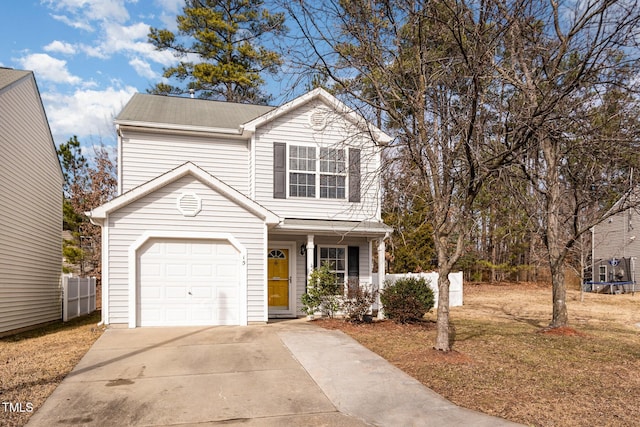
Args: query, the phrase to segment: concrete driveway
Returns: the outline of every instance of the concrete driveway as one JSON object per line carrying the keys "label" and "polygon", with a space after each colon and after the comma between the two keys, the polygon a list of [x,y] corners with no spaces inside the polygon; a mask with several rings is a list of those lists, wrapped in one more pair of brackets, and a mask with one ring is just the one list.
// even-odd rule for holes
{"label": "concrete driveway", "polygon": [[340,332],[323,330],[300,320],[259,326],[164,328],[108,329],[30,420],[27,426],[76,425],[121,426],[130,425],[194,425],[240,424],[250,426],[353,426],[374,425],[387,426],[432,425],[486,426],[515,425],[506,421],[457,407],[403,373]]}

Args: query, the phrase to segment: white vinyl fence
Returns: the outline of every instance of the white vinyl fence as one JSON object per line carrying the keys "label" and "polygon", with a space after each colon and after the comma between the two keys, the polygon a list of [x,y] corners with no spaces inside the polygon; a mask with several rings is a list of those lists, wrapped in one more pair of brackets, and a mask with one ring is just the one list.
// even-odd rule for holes
{"label": "white vinyl fence", "polygon": [[96,310],[96,277],[87,278],[73,277],[64,275],[62,279],[63,291],[63,321],[67,321],[80,316],[91,313]]}
{"label": "white vinyl fence", "polygon": [[[428,281],[430,286],[434,293],[435,301],[435,307],[437,307],[439,292],[437,283],[438,283],[439,274],[436,272],[430,272],[428,273],[415,273],[393,274],[389,274],[385,275],[385,281],[395,282],[398,278],[413,277],[423,278]],[[463,305],[463,273],[461,272],[449,273],[450,288],[449,291],[450,305],[451,307]],[[373,273],[372,280],[374,285],[379,285],[378,277],[378,273]]]}

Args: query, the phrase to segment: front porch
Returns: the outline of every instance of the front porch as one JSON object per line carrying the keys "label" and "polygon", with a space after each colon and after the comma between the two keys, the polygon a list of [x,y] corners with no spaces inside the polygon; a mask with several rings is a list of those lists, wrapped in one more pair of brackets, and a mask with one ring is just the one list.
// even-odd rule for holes
{"label": "front porch", "polygon": [[374,257],[377,258],[378,270],[384,278],[385,256],[385,245],[384,240],[392,229],[382,223],[370,222],[337,221],[321,220],[286,220],[269,231],[267,255],[267,306],[269,318],[291,318],[303,315],[300,298],[306,292],[307,278],[312,270],[326,262],[334,266],[333,270],[345,284],[349,281],[356,281],[364,286],[373,284]]}

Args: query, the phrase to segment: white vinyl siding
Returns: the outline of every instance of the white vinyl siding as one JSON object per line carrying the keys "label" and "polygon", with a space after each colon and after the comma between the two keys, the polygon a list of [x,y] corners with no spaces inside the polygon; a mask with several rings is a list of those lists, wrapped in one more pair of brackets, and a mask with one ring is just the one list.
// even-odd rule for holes
{"label": "white vinyl siding", "polygon": [[122,139],[122,151],[119,156],[121,171],[121,188],[123,193],[157,177],[187,162],[192,162],[210,174],[244,194],[248,196],[250,168],[248,144],[247,140],[225,140],[200,137],[177,135],[168,136],[156,134],[144,134],[125,130]]}
{"label": "white vinyl siding", "polygon": [[[379,156],[372,142],[366,133],[361,133],[345,119],[336,115],[327,118],[327,126],[317,131],[310,126],[309,115],[319,107],[325,106],[319,101],[313,101],[274,120],[269,125],[258,128],[255,136],[256,146],[255,200],[281,217],[290,218],[350,220],[368,220],[379,217],[379,185],[378,168]],[[290,158],[287,157],[287,199],[274,199],[273,177],[274,143],[287,143],[287,156],[291,146],[301,146],[314,147],[316,158],[320,155],[321,148],[331,148],[342,150],[347,161],[349,148],[361,148],[361,201],[357,203],[348,202],[348,194],[343,198],[320,198],[320,184],[316,182],[317,188],[313,201],[306,197],[291,197],[291,174],[297,171],[303,173],[301,169],[291,168]],[[342,182],[332,182],[326,181],[325,186],[326,192],[335,191],[337,196],[338,187],[343,186]],[[315,168],[314,176],[320,172]],[[326,176],[338,176],[333,173]],[[327,162],[326,167],[332,166]]]}
{"label": "white vinyl siding", "polygon": [[[179,179],[109,215],[109,262],[109,323],[128,323],[129,284],[128,279],[128,248],[147,230],[191,233],[230,233],[243,245],[247,252],[246,268],[247,272],[247,313],[249,322],[263,322],[266,317],[264,300],[266,300],[264,280],[265,235],[263,221],[193,177],[189,176]],[[177,210],[176,199],[181,193],[193,192],[201,198],[203,210],[194,217],[185,217]]]}
{"label": "white vinyl siding", "polygon": [[62,263],[62,176],[54,145],[33,77],[28,76],[0,91],[0,188],[0,333],[60,319],[61,315],[61,299],[60,278]]}

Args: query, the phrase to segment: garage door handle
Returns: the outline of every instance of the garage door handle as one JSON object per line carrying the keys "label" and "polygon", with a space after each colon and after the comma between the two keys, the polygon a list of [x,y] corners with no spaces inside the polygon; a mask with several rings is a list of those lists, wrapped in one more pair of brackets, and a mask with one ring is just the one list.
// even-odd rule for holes
{"label": "garage door handle", "polygon": [[192,295],[192,292],[190,291],[187,293],[190,295]]}

